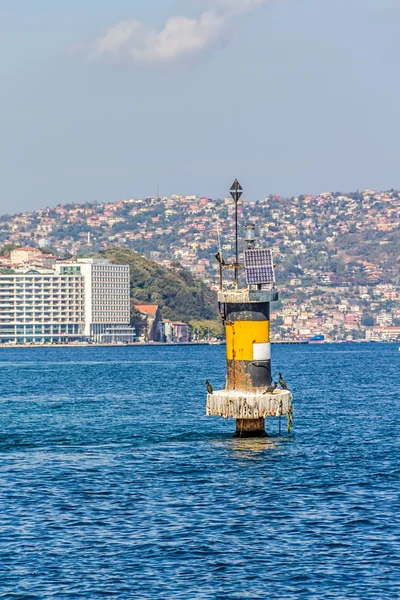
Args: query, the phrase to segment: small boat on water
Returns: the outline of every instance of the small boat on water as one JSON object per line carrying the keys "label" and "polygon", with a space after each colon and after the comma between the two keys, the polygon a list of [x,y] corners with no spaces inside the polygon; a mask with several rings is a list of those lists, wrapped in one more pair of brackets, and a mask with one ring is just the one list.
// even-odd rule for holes
{"label": "small boat on water", "polygon": [[309,337],[308,343],[311,344],[324,344],[325,342],[325,336],[323,335],[316,335],[310,338]]}

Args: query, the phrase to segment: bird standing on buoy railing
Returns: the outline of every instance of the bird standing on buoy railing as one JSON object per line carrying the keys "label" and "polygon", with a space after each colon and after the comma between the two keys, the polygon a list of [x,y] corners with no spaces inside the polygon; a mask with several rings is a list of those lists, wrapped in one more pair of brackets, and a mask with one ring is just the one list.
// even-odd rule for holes
{"label": "bird standing on buoy railing", "polygon": [[274,385],[267,387],[267,388],[263,394],[271,394],[275,391],[278,386],[278,383],[276,382],[274,382]]}
{"label": "bird standing on buoy railing", "polygon": [[208,392],[211,396],[213,393],[213,387],[208,380],[205,382],[207,389]]}
{"label": "bird standing on buoy railing", "polygon": [[284,379],[283,378],[282,373],[279,373],[279,383],[281,386],[283,390],[288,390],[288,387]]}

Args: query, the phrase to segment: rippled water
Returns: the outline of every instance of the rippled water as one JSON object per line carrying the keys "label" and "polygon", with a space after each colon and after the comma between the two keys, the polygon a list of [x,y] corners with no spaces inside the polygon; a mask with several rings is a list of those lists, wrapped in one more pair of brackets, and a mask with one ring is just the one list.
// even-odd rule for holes
{"label": "rippled water", "polygon": [[400,599],[399,520],[399,420],[400,354],[396,345],[274,346],[274,366],[281,369],[294,392],[295,404],[294,435],[278,438],[278,420],[267,420],[267,440],[233,440],[235,422],[205,417],[205,378],[210,379],[215,387],[224,386],[224,347],[25,349],[0,349],[0,597],[24,599],[71,598],[205,599]]}

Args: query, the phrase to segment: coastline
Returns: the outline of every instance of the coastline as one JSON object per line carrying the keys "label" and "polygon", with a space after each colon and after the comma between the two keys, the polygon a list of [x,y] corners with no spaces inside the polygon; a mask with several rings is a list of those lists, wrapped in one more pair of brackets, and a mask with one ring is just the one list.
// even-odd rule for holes
{"label": "coastline", "polygon": [[176,343],[148,342],[137,342],[135,343],[123,343],[119,344],[107,343],[99,344],[101,343],[82,343],[76,344],[72,343],[68,344],[6,344],[0,345],[0,349],[12,349],[19,348],[17,349],[25,348],[29,349],[52,348],[54,349],[59,348],[121,348],[132,347],[150,347],[157,346],[155,347],[194,346],[202,346],[225,345],[225,341],[220,344],[216,344],[212,342],[198,342]]}
{"label": "coastline", "polygon": [[[0,345],[0,349],[37,349],[44,348],[48,349],[67,348],[116,348],[139,347],[171,347],[194,346],[226,346],[226,341],[217,342],[198,341],[200,342],[169,343],[157,342],[140,342],[121,344],[114,344],[110,343],[102,344],[97,343],[63,344],[4,344]],[[363,340],[351,341],[347,340],[327,341],[318,344],[295,340],[291,341],[272,341],[271,345],[291,345],[316,346],[338,344],[398,344],[400,341],[380,341],[382,342]]]}

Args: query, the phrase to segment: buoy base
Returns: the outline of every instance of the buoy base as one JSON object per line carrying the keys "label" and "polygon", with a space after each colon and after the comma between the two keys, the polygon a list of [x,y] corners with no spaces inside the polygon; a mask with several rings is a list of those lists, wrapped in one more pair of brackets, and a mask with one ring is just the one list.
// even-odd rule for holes
{"label": "buoy base", "polygon": [[287,390],[275,390],[273,393],[267,394],[261,389],[252,391],[244,390],[214,390],[213,394],[208,394],[207,399],[207,416],[218,416],[226,418],[232,418],[252,421],[260,418],[273,417],[280,417],[289,413],[291,405],[291,392]]}
{"label": "buoy base", "polygon": [[236,438],[258,438],[269,437],[265,430],[265,418],[259,418],[257,419],[236,419],[236,432],[234,436]]}

